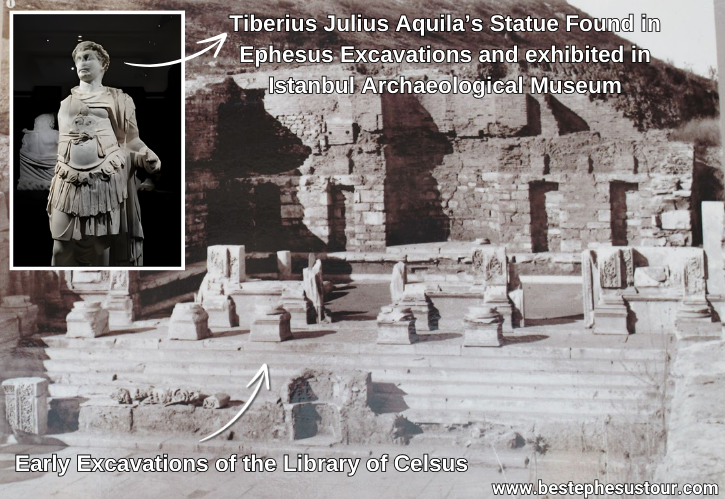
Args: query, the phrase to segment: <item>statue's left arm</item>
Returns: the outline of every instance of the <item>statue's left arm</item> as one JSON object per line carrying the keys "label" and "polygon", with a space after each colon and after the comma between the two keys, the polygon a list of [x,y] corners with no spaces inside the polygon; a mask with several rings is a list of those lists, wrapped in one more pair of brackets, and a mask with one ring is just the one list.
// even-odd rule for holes
{"label": "statue's left arm", "polygon": [[[137,167],[141,167],[148,173],[152,175],[156,175],[160,173],[161,164],[160,160],[156,154],[140,139],[139,134],[135,111],[135,107],[131,98],[126,96],[127,100],[126,139],[126,146],[128,150],[132,152],[132,156]],[[139,186],[139,190],[153,190],[155,184],[150,176]]]}

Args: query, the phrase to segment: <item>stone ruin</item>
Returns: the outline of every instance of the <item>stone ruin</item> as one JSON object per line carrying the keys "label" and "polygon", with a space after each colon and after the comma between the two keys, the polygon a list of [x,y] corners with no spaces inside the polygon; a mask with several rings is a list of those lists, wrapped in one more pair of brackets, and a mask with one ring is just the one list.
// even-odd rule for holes
{"label": "stone ruin", "polygon": [[322,439],[329,443],[390,443],[401,437],[400,432],[396,430],[405,418],[389,414],[375,414],[370,407],[373,393],[371,374],[359,371],[342,371],[336,372],[314,369],[307,369],[283,384],[281,391],[281,399],[287,425],[287,434],[291,440],[301,440],[312,438]]}
{"label": "stone ruin", "polygon": [[612,334],[649,333],[674,331],[682,339],[721,339],[722,329],[720,319],[721,296],[716,296],[717,309],[707,297],[707,274],[705,250],[698,248],[675,248],[625,247],[583,251],[582,255],[583,287],[585,325],[598,334]]}
{"label": "stone ruin", "polygon": [[[343,370],[335,373],[325,370],[308,369],[283,381],[278,395],[264,398],[262,392],[245,414],[243,424],[235,425],[226,436],[229,440],[299,441],[310,439],[322,440],[328,444],[377,443],[406,442],[416,427],[403,417],[392,414],[376,414],[371,408],[373,393],[370,373]],[[204,395],[199,389],[148,387],[140,388],[119,388],[109,395],[112,402],[89,401],[80,405],[79,426],[86,431],[119,433],[192,435],[196,437],[209,434],[221,427],[238,412],[241,401],[230,400],[229,394]]]}
{"label": "stone ruin", "polygon": [[45,378],[34,377],[16,378],[6,380],[1,383],[5,399],[5,414],[12,430],[17,436],[35,435],[41,436],[46,434],[48,426],[48,382]]}
{"label": "stone ruin", "polygon": [[[716,157],[705,148],[667,140],[666,132],[637,130],[629,120],[602,101],[591,101],[584,96],[492,95],[480,100],[451,95],[371,95],[327,96],[268,95],[261,91],[272,74],[236,75],[219,84],[205,84],[187,99],[191,110],[211,120],[192,124],[187,149],[190,172],[194,172],[187,191],[187,208],[196,221],[187,232],[187,252],[192,259],[200,257],[208,245],[229,243],[219,239],[234,219],[234,239],[251,251],[381,251],[392,245],[485,238],[514,252],[575,252],[603,246],[687,246],[700,243],[701,200],[712,199],[712,181],[718,182]],[[244,167],[215,174],[205,164],[219,153],[233,156],[239,145],[230,142],[224,130],[234,123],[248,129],[255,123],[255,143],[244,147],[260,153]],[[244,111],[219,114],[216,109],[245,101]]]}

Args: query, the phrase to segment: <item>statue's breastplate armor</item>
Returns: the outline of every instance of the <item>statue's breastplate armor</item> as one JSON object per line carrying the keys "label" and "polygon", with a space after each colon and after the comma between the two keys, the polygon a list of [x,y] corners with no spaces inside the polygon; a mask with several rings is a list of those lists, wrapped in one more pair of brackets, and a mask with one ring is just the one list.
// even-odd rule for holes
{"label": "statue's breastplate armor", "polygon": [[69,116],[59,117],[61,131],[59,141],[59,160],[75,170],[89,172],[99,168],[102,163],[107,160],[112,153],[120,148],[107,113],[104,109],[82,106],[78,114],[70,120],[70,123],[63,123]]}

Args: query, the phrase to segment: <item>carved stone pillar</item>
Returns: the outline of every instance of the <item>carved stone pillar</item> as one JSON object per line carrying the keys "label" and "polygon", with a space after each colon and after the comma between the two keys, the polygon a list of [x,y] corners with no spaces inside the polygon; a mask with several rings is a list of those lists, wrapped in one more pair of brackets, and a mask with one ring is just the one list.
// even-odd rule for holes
{"label": "carved stone pillar", "polygon": [[14,433],[19,434],[45,435],[47,431],[47,418],[48,414],[47,391],[48,383],[46,379],[37,377],[15,378],[3,381],[2,386],[5,396],[6,417]]}
{"label": "carved stone pillar", "polygon": [[504,333],[513,331],[513,308],[508,296],[508,276],[507,259],[505,247],[488,245],[475,247],[472,253],[472,266],[474,277],[474,289],[482,289],[484,294],[484,303],[499,312],[503,318],[503,324],[502,329]]}
{"label": "carved stone pillar", "polygon": [[594,309],[594,334],[620,334],[625,335],[629,334],[627,322],[628,312],[626,304],[622,296],[622,290],[634,282],[634,271],[631,248],[602,248],[597,251],[597,263],[600,291],[600,295]]}
{"label": "carved stone pillar", "polygon": [[110,289],[104,304],[109,313],[109,322],[111,326],[118,326],[131,325],[135,319],[133,295],[136,290],[134,289],[138,273],[134,272],[119,270],[112,270],[110,273]]}
{"label": "carved stone pillar", "polygon": [[207,248],[207,273],[204,278],[197,300],[204,308],[209,316],[209,325],[216,327],[236,327],[239,323],[238,314],[233,301],[229,299],[230,294],[240,289],[240,284],[246,280],[245,253],[245,247],[236,245],[215,245]]}
{"label": "carved stone pillar", "polygon": [[722,337],[722,326],[720,322],[713,322],[711,306],[706,297],[706,279],[704,257],[702,254],[698,256],[688,258],[685,263],[682,275],[683,297],[676,314],[675,325],[676,333],[679,339],[718,339]]}

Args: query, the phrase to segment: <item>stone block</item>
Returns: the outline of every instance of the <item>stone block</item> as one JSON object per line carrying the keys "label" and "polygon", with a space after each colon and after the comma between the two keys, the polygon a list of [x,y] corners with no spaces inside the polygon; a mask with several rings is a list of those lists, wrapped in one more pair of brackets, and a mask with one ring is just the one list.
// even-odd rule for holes
{"label": "stone block", "polygon": [[661,286],[668,278],[668,269],[665,267],[641,267],[635,269],[634,276],[634,285],[636,288],[655,287]]}
{"label": "stone block", "polygon": [[380,225],[384,224],[385,220],[385,214],[382,212],[373,212],[367,211],[369,212],[363,212],[363,222],[367,225]]}
{"label": "stone block", "polygon": [[253,322],[251,326],[249,341],[262,342],[279,342],[293,339],[290,326],[291,315],[285,309],[280,306],[275,306],[270,308]]}
{"label": "stone block", "polygon": [[725,202],[702,202],[703,247],[707,257],[708,280],[707,285],[708,293],[718,295],[725,295],[725,270],[724,268],[725,258],[723,250],[723,242],[725,239]]}
{"label": "stone block", "polygon": [[628,314],[627,308],[621,296],[617,295],[603,295],[594,310],[594,323],[593,330],[594,334],[625,335],[629,334],[627,322]]}
{"label": "stone block", "polygon": [[238,286],[238,284],[246,280],[245,255],[245,247],[240,245],[214,245],[207,248],[207,272],[211,278],[220,279],[227,281],[229,286]]}
{"label": "stone block", "polygon": [[219,409],[223,408],[227,406],[230,400],[230,396],[225,393],[217,393],[213,395],[205,398],[203,402],[203,407],[206,409]]}
{"label": "stone block", "polygon": [[206,298],[203,303],[203,307],[208,315],[208,326],[226,328],[238,326],[239,322],[234,301],[228,295],[219,295]]}
{"label": "stone block", "polygon": [[672,210],[663,212],[660,216],[661,224],[662,229],[669,230],[691,230],[691,216],[689,210]]}
{"label": "stone block", "polygon": [[116,294],[112,291],[103,303],[103,308],[107,310],[109,314],[109,324],[112,326],[127,326],[132,324],[134,319],[133,300],[128,294]]}
{"label": "stone block", "polygon": [[74,303],[74,307],[68,315],[66,319],[67,325],[66,337],[87,338],[94,338],[109,334],[109,312],[101,307],[101,302],[85,301],[79,301]]}
{"label": "stone block", "polygon": [[292,258],[291,251],[277,251],[277,258],[278,276],[279,280],[289,280],[292,275]]}
{"label": "stone block", "polygon": [[37,377],[29,377],[27,378],[15,378],[3,381],[2,386],[5,397],[5,409],[6,417],[13,431],[21,434],[44,435],[47,431],[48,405],[48,383],[46,379]]}
{"label": "stone block", "polygon": [[249,330],[255,318],[271,307],[279,304],[281,296],[285,290],[285,286],[281,283],[277,281],[251,281],[244,283],[240,289],[233,292],[231,296],[235,303],[237,314],[239,318],[239,327]]}
{"label": "stone block", "polygon": [[387,306],[382,308],[380,313],[377,318],[377,327],[378,331],[377,344],[393,344],[402,345],[415,343],[417,340],[417,336],[415,324],[416,320],[411,310],[408,308],[397,306]]}
{"label": "stone block", "polygon": [[464,347],[499,347],[502,343],[502,331],[503,319],[500,313],[495,309],[485,306],[476,306],[470,308],[468,313],[464,318],[464,338],[463,343]]}
{"label": "stone block", "polygon": [[201,305],[194,303],[179,303],[175,307],[170,318],[168,328],[168,338],[178,340],[199,340],[207,338],[211,336],[208,326],[208,315]]}
{"label": "stone block", "polygon": [[291,315],[290,326],[296,328],[304,327],[311,323],[316,323],[316,312],[310,300],[306,298],[302,283],[291,283],[282,293],[280,300],[280,305]]}
{"label": "stone block", "polygon": [[29,296],[21,295],[7,296],[3,298],[0,307],[0,313],[5,313],[14,315],[18,317],[20,333],[21,336],[29,336],[37,332],[37,320],[39,312],[39,307],[31,302]]}
{"label": "stone block", "polygon": [[718,321],[713,321],[712,313],[710,305],[703,295],[686,295],[680,303],[676,314],[675,325],[675,331],[676,335],[679,340],[701,341],[708,340],[719,340],[723,338],[722,329],[722,324]]}

